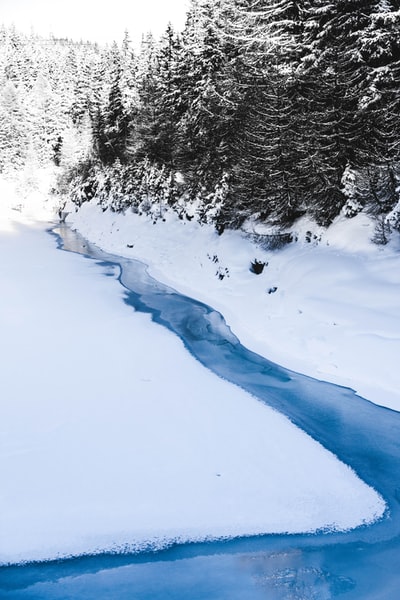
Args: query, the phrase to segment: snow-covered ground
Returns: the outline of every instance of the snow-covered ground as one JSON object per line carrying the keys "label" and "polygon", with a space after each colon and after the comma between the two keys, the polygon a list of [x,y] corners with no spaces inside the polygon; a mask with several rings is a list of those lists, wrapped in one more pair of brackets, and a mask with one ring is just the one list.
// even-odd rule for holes
{"label": "snow-covered ground", "polygon": [[[227,232],[219,237],[211,227],[177,219],[174,215],[166,215],[167,224],[130,213],[119,215],[108,211],[104,213],[93,203],[87,203],[75,214],[73,207],[68,219],[69,223],[92,241],[108,251],[141,259],[149,265],[151,274],[182,292],[202,300],[221,312],[234,332],[244,345],[283,366],[319,379],[351,387],[360,395],[376,403],[400,410],[400,370],[397,365],[400,354],[400,236],[396,234],[390,245],[383,247],[371,243],[374,231],[372,222],[363,214],[349,220],[340,216],[327,232],[306,221],[297,224],[298,242],[278,251],[264,251],[237,232]],[[269,263],[261,275],[250,273],[249,267],[254,258]],[[306,241],[306,232],[312,230],[311,242]]]}
{"label": "snow-covered ground", "polygon": [[[261,533],[311,531],[321,527],[350,528],[379,517],[385,508],[381,498],[335,457],[284,418],[238,388],[214,376],[187,353],[179,339],[151,321],[148,315],[136,313],[122,302],[123,290],[115,278],[103,276],[105,267],[76,255],[57,251],[54,239],[45,232],[46,225],[27,220],[27,211],[12,210],[20,200],[7,201],[13,190],[3,187],[0,215],[1,291],[0,299],[1,429],[0,472],[0,562],[41,559],[113,548],[136,548],[161,545],[167,541]],[[273,341],[263,340],[263,332],[268,332],[268,314],[287,329],[277,299],[297,286],[288,272],[281,280],[273,258],[264,276],[248,274],[248,261],[256,250],[233,233],[219,238],[210,229],[146,224],[133,216],[122,218],[87,207],[74,217],[74,224],[105,247],[149,259],[153,273],[223,309],[241,337],[264,351],[275,348]],[[293,285],[268,296],[265,288],[283,280]],[[213,272],[229,266],[230,276],[220,281]],[[207,251],[218,254],[218,263],[207,257]],[[281,353],[291,345],[277,341]],[[300,331],[296,334],[306,343],[309,335]],[[255,310],[259,310],[260,332],[257,328]],[[307,313],[308,303],[298,307]],[[106,233],[99,237],[97,226]],[[132,252],[125,245],[134,244]]]}

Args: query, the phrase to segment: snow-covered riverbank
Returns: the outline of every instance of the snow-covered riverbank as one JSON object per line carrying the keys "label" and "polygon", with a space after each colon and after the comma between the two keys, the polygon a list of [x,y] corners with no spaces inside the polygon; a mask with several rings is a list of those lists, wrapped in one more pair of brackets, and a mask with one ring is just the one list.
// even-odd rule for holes
{"label": "snow-covered riverbank", "polygon": [[[138,258],[147,263],[151,274],[182,292],[206,302],[222,313],[234,332],[246,346],[281,365],[316,378],[350,387],[362,396],[378,404],[400,410],[400,371],[397,366],[400,353],[400,238],[395,238],[389,247],[379,247],[369,242],[374,233],[371,221],[364,214],[352,219],[339,218],[328,231],[319,230],[308,221],[297,225],[299,241],[275,252],[265,252],[237,232],[227,232],[219,237],[212,227],[179,220],[174,214],[166,214],[166,222],[138,216],[128,211],[125,215],[104,212],[94,203],[85,203],[76,214],[73,205],[67,221],[101,248],[125,256]],[[254,258],[269,264],[260,275],[255,275],[248,269]],[[310,243],[305,241],[310,228],[313,232]],[[322,238],[318,245],[313,235]]]}
{"label": "snow-covered riverbank", "polygon": [[[123,289],[115,279],[103,275],[105,267],[56,249],[54,239],[45,232],[45,225],[12,223],[21,219],[19,211],[5,211],[2,216],[0,238],[2,294],[0,298],[2,387],[0,423],[2,428],[0,522],[0,558],[1,562],[45,558],[113,548],[135,548],[176,539],[182,540],[272,532],[310,531],[327,526],[344,530],[380,516],[385,506],[377,494],[358,479],[352,471],[287,420],[241,390],[215,377],[188,354],[180,341],[168,331],[152,323],[149,316],[136,313],[122,302]],[[189,273],[190,253],[181,240],[182,273]],[[176,277],[180,267],[168,255],[159,261],[160,273],[164,263],[174,266]],[[206,231],[215,245],[221,239]],[[220,255],[217,268],[225,268]],[[138,232],[131,243],[138,244]],[[213,270],[217,263],[208,258]],[[115,274],[115,269],[107,267],[109,274]],[[118,242],[122,249],[122,231]],[[190,281],[182,286],[190,290]],[[216,282],[230,282],[228,277]]]}

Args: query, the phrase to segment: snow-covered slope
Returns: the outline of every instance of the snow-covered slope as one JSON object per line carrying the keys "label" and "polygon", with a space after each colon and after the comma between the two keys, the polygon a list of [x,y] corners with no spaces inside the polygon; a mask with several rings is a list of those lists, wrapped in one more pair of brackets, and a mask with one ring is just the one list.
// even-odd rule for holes
{"label": "snow-covered slope", "polygon": [[[312,531],[320,527],[350,528],[379,517],[385,508],[383,500],[346,466],[284,418],[238,388],[214,376],[190,356],[176,337],[151,321],[149,315],[135,313],[122,301],[123,289],[115,279],[103,276],[104,266],[58,250],[43,226],[13,223],[10,214],[19,218],[22,213],[10,210],[0,221],[1,284],[0,307],[1,332],[0,361],[2,368],[0,481],[0,558],[2,562],[44,558],[110,549],[131,549],[161,545],[169,541],[270,532]],[[181,246],[183,268],[189,272],[190,248]],[[218,243],[211,231],[204,230],[212,241]],[[80,214],[89,220],[91,209]]]}
{"label": "snow-covered slope", "polygon": [[[395,239],[388,247],[378,247],[370,242],[373,232],[373,224],[364,214],[349,220],[340,216],[328,231],[319,230],[311,223],[306,221],[297,223],[298,241],[279,251],[265,252],[237,232],[225,232],[221,237],[209,226],[180,220],[173,214],[165,214],[166,222],[136,215],[128,211],[125,215],[102,211],[93,203],[85,203],[77,213],[71,205],[68,222],[100,247],[118,254],[138,258],[148,263],[151,274],[180,291],[205,301],[223,314],[234,332],[245,345],[279,364],[305,374],[353,388],[362,396],[376,403],[400,410],[400,371],[397,366],[400,353],[400,239]],[[268,263],[261,275],[251,274],[249,267],[254,258]],[[305,241],[309,230],[313,232],[310,242]]]}

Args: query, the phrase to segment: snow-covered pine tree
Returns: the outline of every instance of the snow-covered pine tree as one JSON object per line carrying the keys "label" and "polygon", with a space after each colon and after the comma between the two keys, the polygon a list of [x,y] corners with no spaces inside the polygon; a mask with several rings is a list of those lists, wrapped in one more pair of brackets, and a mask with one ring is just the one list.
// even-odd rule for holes
{"label": "snow-covered pine tree", "polygon": [[304,3],[300,1],[251,1],[239,0],[229,13],[231,21],[227,29],[227,35],[239,45],[239,58],[235,63],[241,66],[236,75],[241,96],[236,119],[240,124],[240,132],[236,139],[235,163],[233,182],[233,204],[224,211],[231,212],[237,222],[255,212],[261,218],[272,217],[279,222],[291,222],[299,213],[307,187],[308,168],[302,169],[305,159],[302,123],[302,102],[296,68],[302,53],[302,35]]}
{"label": "snow-covered pine tree", "polygon": [[180,113],[177,132],[177,165],[183,173],[191,195],[196,198],[200,194],[204,199],[213,196],[213,190],[220,187],[223,181],[226,187],[227,173],[232,169],[234,153],[234,141],[240,132],[239,117],[240,93],[235,76],[237,68],[235,61],[238,55],[238,49],[226,33],[228,1],[220,0],[213,2],[206,0],[193,0],[182,36],[182,47],[178,64],[177,74],[179,85],[177,96]]}
{"label": "snow-covered pine tree", "polygon": [[157,44],[152,36],[147,36],[143,41],[141,54],[139,58],[138,81],[138,106],[135,112],[134,127],[131,139],[131,151],[133,156],[140,160],[147,158],[153,163],[171,168],[174,164],[176,145],[176,126],[179,104],[176,74],[180,45],[179,37],[175,33],[170,24],[161,39]]}
{"label": "snow-covered pine tree", "polygon": [[370,26],[371,15],[376,9],[376,0],[338,0],[334,2],[323,0],[313,0],[309,5],[306,15],[304,43],[308,53],[300,66],[307,102],[307,118],[309,123],[308,150],[312,158],[313,188],[313,199],[306,209],[322,223],[327,224],[340,212],[345,200],[342,188],[342,179],[347,167],[362,168],[371,164],[370,144],[374,136],[371,130],[371,120],[365,117],[365,113],[362,109],[362,102],[369,77],[369,67],[360,50],[361,41]]}
{"label": "snow-covered pine tree", "polygon": [[111,164],[118,159],[122,164],[127,160],[128,152],[128,143],[131,118],[126,100],[127,95],[122,88],[125,81],[121,62],[121,52],[115,42],[108,57],[106,55],[103,65],[99,67],[98,72],[103,72],[105,81],[104,90],[93,90],[93,101],[90,111],[93,123],[94,144],[98,158],[105,164]]}
{"label": "snow-covered pine tree", "polygon": [[0,172],[4,172],[21,169],[24,165],[29,137],[29,132],[18,91],[12,81],[8,81],[0,91]]}

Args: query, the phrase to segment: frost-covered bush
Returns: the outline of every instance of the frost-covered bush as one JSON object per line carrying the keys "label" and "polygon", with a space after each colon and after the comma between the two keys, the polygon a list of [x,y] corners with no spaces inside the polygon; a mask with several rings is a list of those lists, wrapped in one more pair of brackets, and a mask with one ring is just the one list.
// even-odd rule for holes
{"label": "frost-covered bush", "polygon": [[199,194],[198,199],[199,201],[197,211],[198,216],[200,221],[206,223],[216,223],[220,215],[222,208],[226,202],[228,197],[230,188],[229,183],[229,173],[224,172],[219,180],[211,191],[203,190],[203,194]]}
{"label": "frost-covered bush", "polygon": [[380,244],[387,244],[392,229],[400,229],[400,209],[398,197],[398,170],[395,165],[388,165],[371,166],[356,170],[348,165],[342,179],[343,192],[347,199],[342,211],[345,216],[351,218],[364,210],[374,218],[375,222],[374,242]]}
{"label": "frost-covered bush", "polygon": [[73,202],[79,206],[84,202],[94,199],[105,210],[109,209],[119,213],[131,207],[135,212],[150,215],[156,219],[163,216],[166,210],[176,205],[178,194],[177,183],[173,173],[164,167],[157,167],[146,159],[138,163],[132,164],[123,164],[118,160],[109,165],[103,165],[94,160],[88,160],[80,165],[69,170],[59,183],[60,190],[65,194],[69,195]]}
{"label": "frost-covered bush", "polygon": [[390,227],[395,230],[400,232],[400,199],[395,206],[387,215],[385,220],[389,227]]}
{"label": "frost-covered bush", "polygon": [[342,212],[346,217],[351,218],[355,216],[360,212],[361,212],[365,204],[368,193],[368,185],[363,176],[349,165],[347,165],[342,178],[342,190],[345,197],[346,201],[342,209]]}
{"label": "frost-covered bush", "polygon": [[391,232],[391,226],[383,215],[376,220],[374,234],[372,238],[372,242],[379,245],[385,245],[388,243]]}

